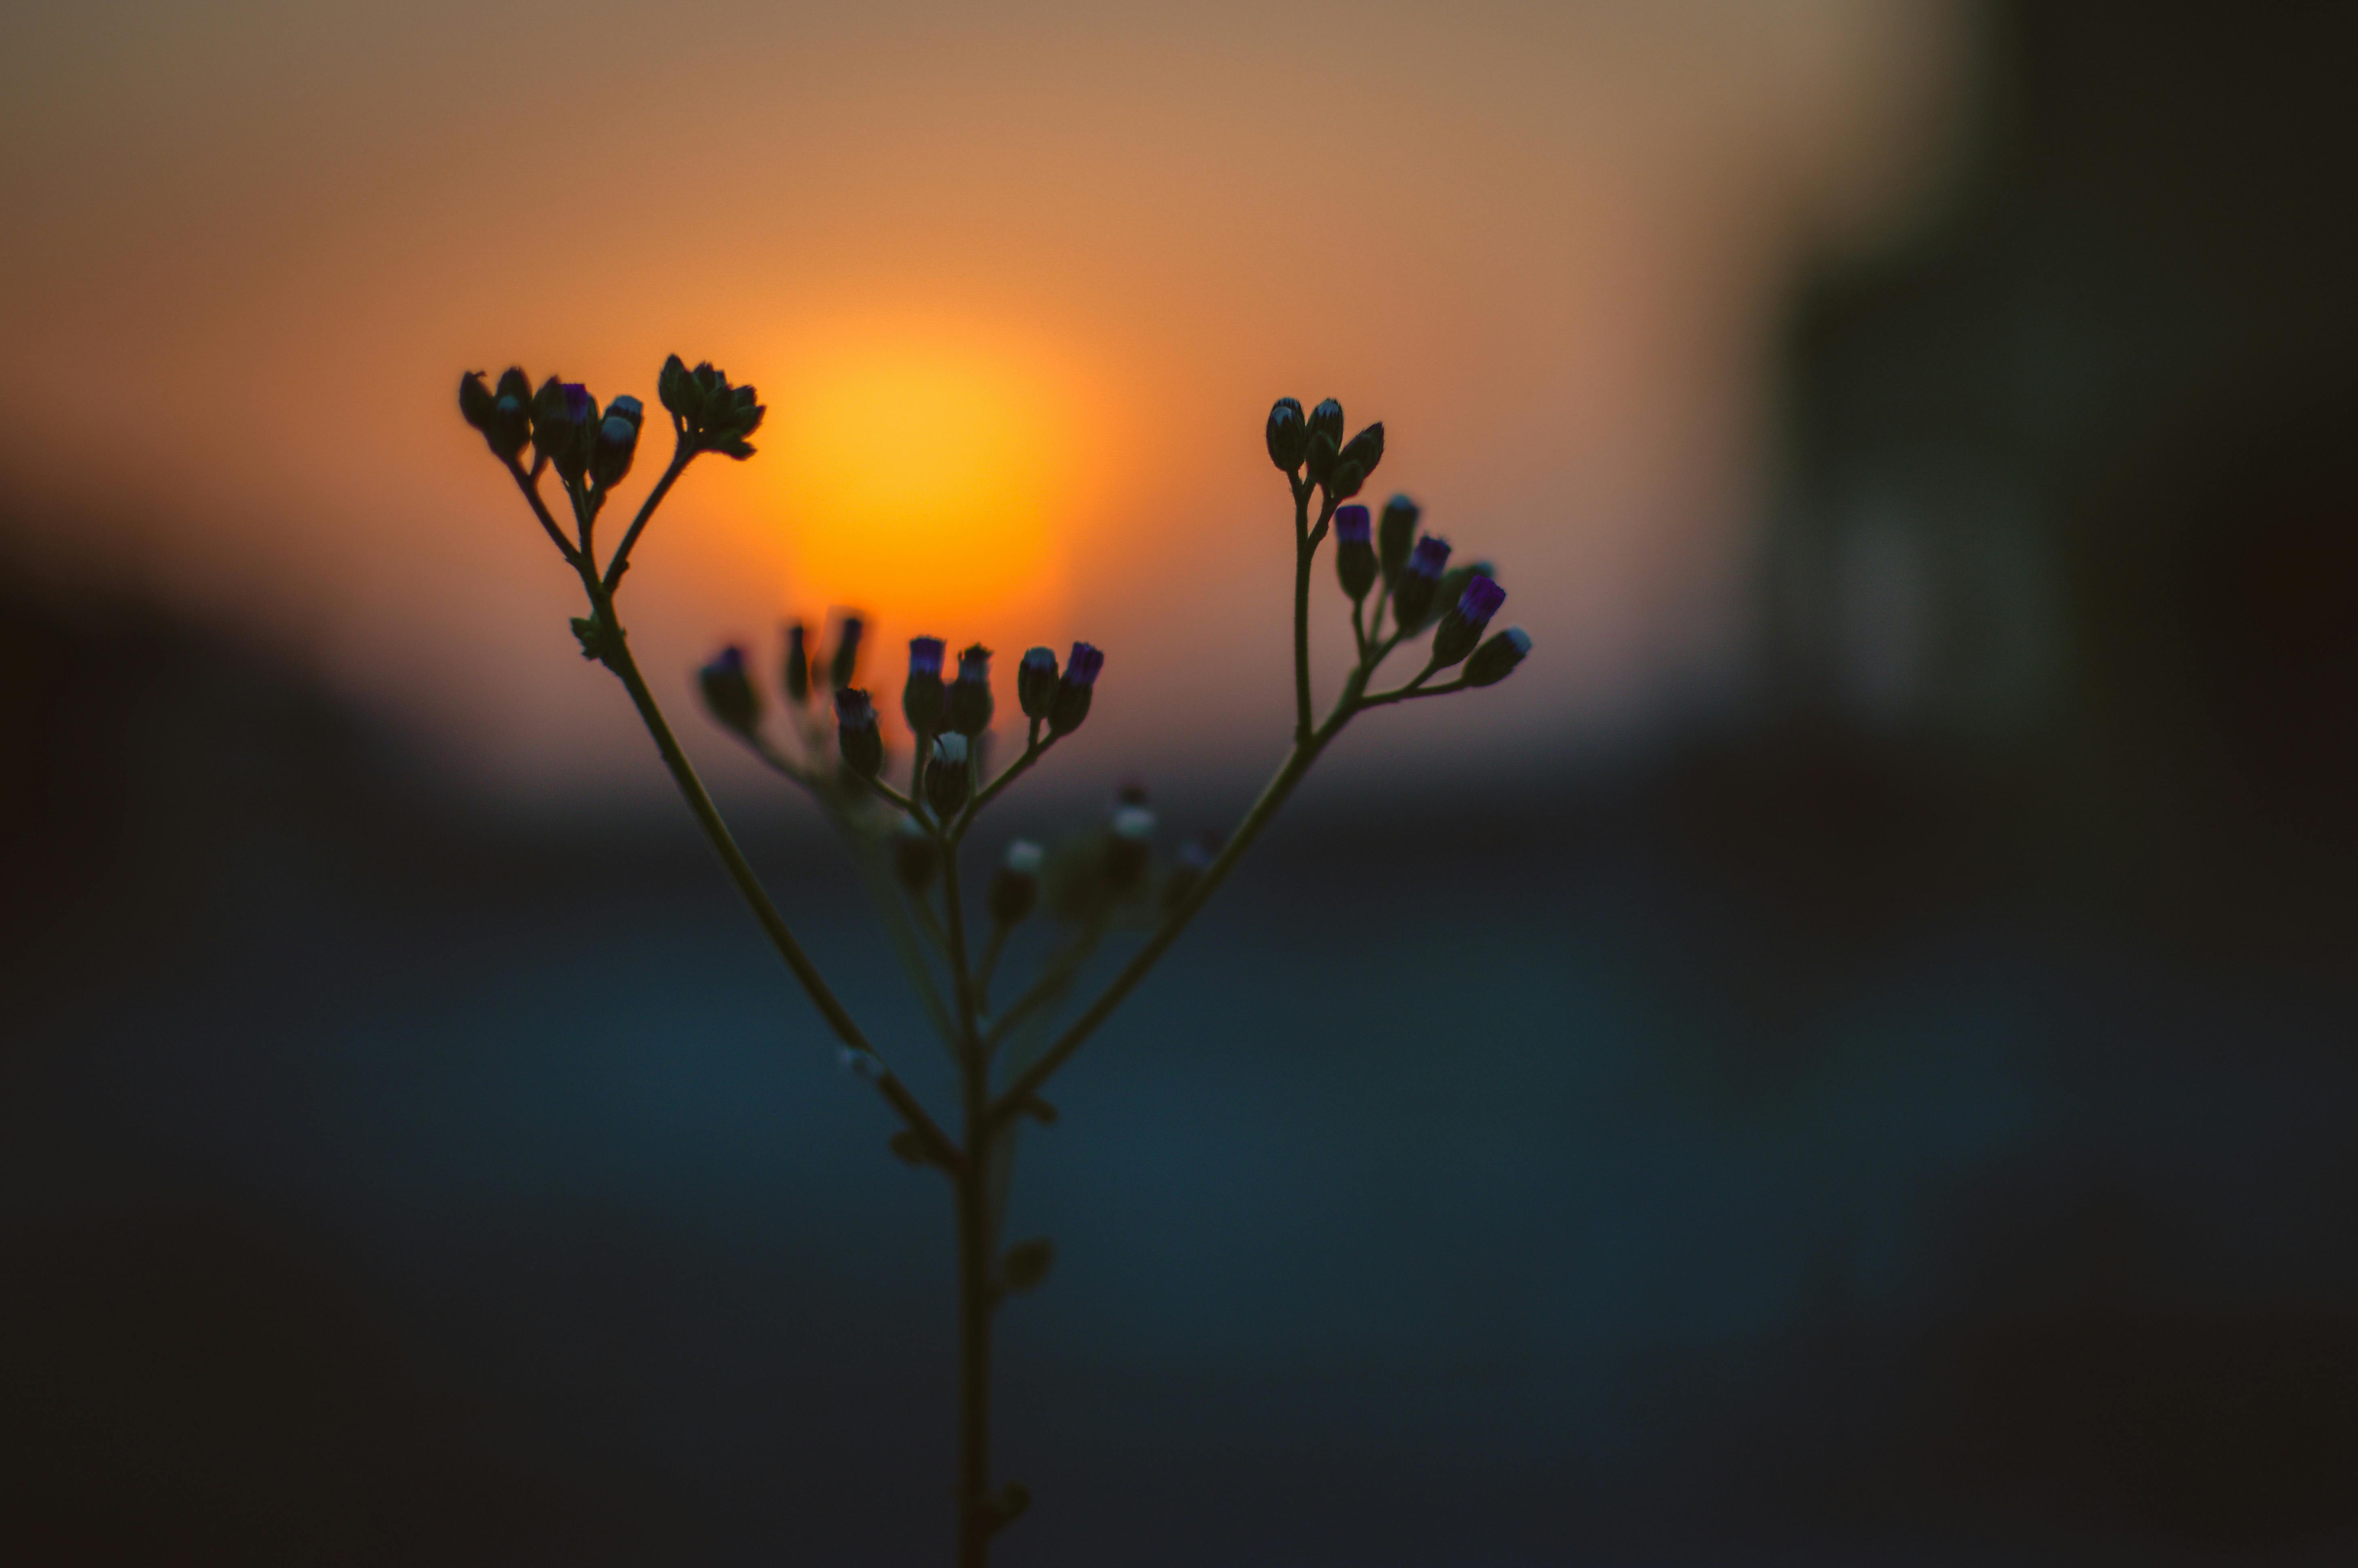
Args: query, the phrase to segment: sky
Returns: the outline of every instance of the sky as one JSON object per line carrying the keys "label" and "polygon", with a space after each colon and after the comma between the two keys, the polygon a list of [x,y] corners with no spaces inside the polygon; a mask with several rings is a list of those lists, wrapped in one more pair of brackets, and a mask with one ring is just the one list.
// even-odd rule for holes
{"label": "sky", "polygon": [[[1952,166],[1969,38],[1954,7],[1893,0],[1679,0],[1679,4],[1316,7],[928,6],[332,5],[49,5],[12,16],[0,64],[0,498],[16,497],[46,568],[134,584],[309,663],[458,778],[529,800],[660,791],[622,694],[574,653],[578,589],[453,406],[458,373],[514,364],[647,399],[665,352],[714,360],[771,406],[756,459],[693,469],[637,552],[622,611],[656,688],[687,703],[687,671],[724,639],[773,657],[780,618],[859,605],[877,628],[876,686],[898,689],[898,642],[919,632],[998,648],[1004,709],[1022,648],[1085,637],[1108,650],[1090,766],[1223,767],[1274,752],[1289,718],[1290,508],[1260,433],[1273,397],[1341,398],[1352,427],[1381,417],[1390,441],[1368,500],[1406,490],[1465,559],[1491,559],[1538,651],[1506,687],[1379,716],[1401,723],[1345,768],[1523,755],[1724,676],[1741,649],[1779,308],[1808,265],[1871,247],[1921,219]],[[1348,623],[1325,560],[1316,581],[1322,691],[1335,687]]]}

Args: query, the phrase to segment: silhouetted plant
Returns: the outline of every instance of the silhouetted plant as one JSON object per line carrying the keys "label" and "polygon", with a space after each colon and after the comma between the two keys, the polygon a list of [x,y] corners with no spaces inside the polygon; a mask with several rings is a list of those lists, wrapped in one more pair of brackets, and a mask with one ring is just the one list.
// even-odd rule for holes
{"label": "silhouetted plant", "polygon": [[[1153,814],[1129,792],[1107,822],[1050,853],[1022,839],[1007,846],[982,894],[982,941],[975,941],[960,856],[979,816],[1088,718],[1105,654],[1076,642],[1061,666],[1052,649],[1033,647],[1017,665],[1016,696],[1025,738],[1022,753],[993,776],[983,761],[995,708],[989,649],[968,646],[946,683],[944,642],[914,638],[900,705],[914,738],[904,792],[889,782],[877,706],[858,680],[863,622],[845,617],[823,656],[800,622],[787,625],[779,687],[787,748],[765,726],[767,704],[743,649],[724,647],[698,675],[710,715],[777,773],[806,789],[851,845],[924,1010],[949,1048],[963,1092],[954,1138],[902,1080],[818,973],[748,862],[682,750],[631,652],[616,599],[634,547],[666,493],[699,455],[748,459],[765,408],[708,363],[689,369],[675,355],[661,369],[657,395],[676,434],[673,456],[602,567],[593,540],[600,513],[632,467],[644,413],[637,398],[618,395],[602,411],[585,387],[551,377],[535,391],[522,370],[461,378],[460,409],[503,464],[585,591],[589,613],[571,622],[582,652],[622,680],[694,815],[762,927],[840,1043],[842,1063],[882,1096],[903,1124],[890,1144],[902,1160],[942,1173],[955,1198],[959,1286],[959,1563],[985,1562],[991,1538],[1029,1506],[1022,1485],[992,1486],[989,1455],[991,1322],[1004,1298],[1041,1285],[1055,1259],[1047,1238],[1001,1242],[1016,1126],[1057,1119],[1042,1091],[1177,939],[1320,755],[1354,717],[1370,708],[1491,685],[1508,676],[1531,647],[1520,627],[1483,636],[1505,597],[1487,563],[1449,568],[1450,545],[1421,531],[1417,505],[1396,495],[1375,521],[1356,496],[1384,456],[1384,427],[1374,423],[1346,440],[1341,405],[1279,400],[1265,423],[1266,449],[1291,489],[1295,545],[1293,742],[1276,773],[1223,843],[1190,843],[1158,865]],[[1337,701],[1321,720],[1313,712],[1308,635],[1312,563],[1331,528],[1357,653]],[[1069,929],[1065,942],[1023,990],[995,1005],[999,962],[1011,933],[1043,905]],[[1109,938],[1143,933],[1143,941],[1098,995],[1057,1031],[1055,1022],[1090,959]],[[1367,687],[1389,656],[1430,629],[1424,665],[1402,685],[1370,695]],[[546,470],[559,477],[572,527],[561,527],[540,491]]]}

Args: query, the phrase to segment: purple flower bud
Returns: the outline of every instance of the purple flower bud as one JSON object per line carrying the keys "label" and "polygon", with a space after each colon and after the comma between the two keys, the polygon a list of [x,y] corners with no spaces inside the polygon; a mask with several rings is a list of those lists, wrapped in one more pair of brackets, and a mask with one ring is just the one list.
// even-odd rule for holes
{"label": "purple flower bud", "polygon": [[947,692],[941,676],[946,644],[941,639],[923,636],[910,640],[909,671],[903,696],[903,715],[912,730],[920,735],[934,735],[942,730]]}
{"label": "purple flower bud", "polygon": [[1364,600],[1377,579],[1378,561],[1370,537],[1370,514],[1366,505],[1349,504],[1336,510],[1333,521],[1337,544],[1336,561],[1338,579],[1346,593],[1356,604]]}
{"label": "purple flower bud", "polygon": [[844,763],[850,772],[862,778],[872,779],[881,772],[882,759],[881,731],[876,713],[867,691],[858,688],[844,688],[834,693],[838,723],[838,746]]}
{"label": "purple flower bud", "polygon": [[1442,668],[1456,664],[1470,654],[1487,624],[1505,600],[1506,591],[1487,575],[1476,571],[1468,581],[1456,604],[1444,614],[1435,633],[1432,654],[1432,668]]}
{"label": "purple flower bud", "polygon": [[1451,549],[1447,541],[1429,535],[1418,540],[1403,572],[1393,586],[1395,616],[1401,631],[1412,633],[1422,628],[1433,611],[1440,579]]}
{"label": "purple flower bud", "polygon": [[565,402],[564,414],[568,422],[577,427],[586,424],[595,412],[595,403],[585,384],[563,384],[562,387]]}
{"label": "purple flower bud", "polygon": [[1076,730],[1086,720],[1092,699],[1093,688],[1103,664],[1103,653],[1089,643],[1076,642],[1073,646],[1052,705],[1048,721],[1051,734],[1061,736]]}
{"label": "purple flower bud", "polygon": [[751,731],[759,715],[759,700],[747,676],[745,656],[741,646],[727,645],[698,671],[699,688],[706,703],[717,719],[730,729],[744,733]]}

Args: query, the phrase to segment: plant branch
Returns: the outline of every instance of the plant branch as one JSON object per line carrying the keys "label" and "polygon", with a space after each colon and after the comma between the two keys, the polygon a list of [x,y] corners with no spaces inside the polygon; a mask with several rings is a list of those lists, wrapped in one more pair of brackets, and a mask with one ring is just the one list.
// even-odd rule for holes
{"label": "plant branch", "polygon": [[628,565],[631,553],[641,534],[677,478],[684,472],[698,450],[692,441],[683,438],[676,449],[675,456],[648,494],[616,550],[603,576],[603,585],[609,593],[614,590]]}
{"label": "plant branch", "polygon": [[759,924],[839,1041],[869,1063],[879,1092],[894,1107],[939,1164],[954,1173],[963,1168],[965,1157],[881,1056],[827,984],[768,896],[677,741],[628,648],[610,592],[597,576],[585,554],[574,558],[602,634],[600,657],[622,680],[688,806]]}

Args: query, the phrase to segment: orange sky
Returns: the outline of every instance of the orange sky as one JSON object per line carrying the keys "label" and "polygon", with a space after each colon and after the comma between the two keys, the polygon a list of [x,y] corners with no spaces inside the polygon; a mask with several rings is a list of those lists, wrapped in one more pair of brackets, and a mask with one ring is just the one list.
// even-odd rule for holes
{"label": "orange sky", "polygon": [[[245,4],[61,5],[12,23],[0,68],[0,364],[1,474],[67,559],[136,578],[308,656],[471,776],[526,795],[662,787],[619,692],[573,654],[568,578],[450,405],[456,372],[521,362],[647,398],[665,351],[715,359],[772,405],[759,458],[698,465],[639,553],[624,604],[643,661],[685,699],[684,671],[721,637],[772,639],[777,616],[856,596],[892,640],[921,631],[1002,649],[1086,635],[1109,650],[1089,768],[1260,756],[1281,743],[1288,708],[1289,510],[1259,436],[1271,397],[1334,395],[1391,435],[1375,491],[1410,490],[1462,555],[1493,557],[1540,652],[1507,688],[1389,719],[1418,755],[1469,741],[1501,758],[1678,686],[1725,659],[1740,625],[1749,503],[1759,481],[1768,331],[1799,265],[1902,222],[1943,167],[1962,31],[1945,6],[1855,0],[1372,8],[1044,5],[994,10],[876,5],[841,15],[752,5]],[[1348,633],[1322,571],[1325,669]]]}

